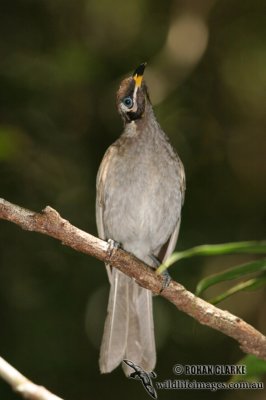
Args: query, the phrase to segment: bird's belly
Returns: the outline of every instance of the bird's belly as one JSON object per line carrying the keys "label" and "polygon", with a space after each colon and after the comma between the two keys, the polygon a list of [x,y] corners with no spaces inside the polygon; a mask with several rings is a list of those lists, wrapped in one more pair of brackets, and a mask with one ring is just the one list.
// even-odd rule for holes
{"label": "bird's belly", "polygon": [[120,179],[115,183],[113,182],[106,200],[104,215],[104,223],[106,230],[107,237],[113,239],[121,244],[125,250],[130,251],[138,257],[143,259],[145,255],[153,254],[155,250],[159,248],[167,241],[174,229],[180,216],[181,208],[181,195],[178,178],[168,182],[159,176],[145,176],[145,172],[135,180],[131,170],[131,179]]}

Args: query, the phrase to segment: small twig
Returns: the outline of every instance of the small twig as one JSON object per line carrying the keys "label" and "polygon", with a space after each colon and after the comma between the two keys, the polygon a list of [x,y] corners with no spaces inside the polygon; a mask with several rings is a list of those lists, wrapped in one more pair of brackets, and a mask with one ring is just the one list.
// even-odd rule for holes
{"label": "small twig", "polygon": [[162,285],[162,277],[155,274],[155,272],[145,264],[132,255],[119,248],[114,248],[110,253],[108,243],[93,236],[77,228],[61,217],[55,210],[48,206],[44,209],[42,213],[36,213],[25,209],[0,199],[0,218],[7,220],[14,223],[26,230],[39,232],[58,239],[66,245],[76,250],[90,255],[110,264],[129,276],[133,278],[142,286],[157,294],[159,294],[171,302],[180,310],[195,318],[200,323],[206,325],[223,333],[239,342],[241,349],[245,352],[266,360],[266,337],[250,325],[227,311],[222,310],[197,297],[175,281],[171,281],[170,285],[160,293]]}
{"label": "small twig", "polygon": [[0,375],[6,382],[10,384],[13,390],[21,394],[25,399],[34,400],[63,400],[63,399],[53,394],[42,386],[37,385],[32,382],[24,376],[8,363],[0,356]]}

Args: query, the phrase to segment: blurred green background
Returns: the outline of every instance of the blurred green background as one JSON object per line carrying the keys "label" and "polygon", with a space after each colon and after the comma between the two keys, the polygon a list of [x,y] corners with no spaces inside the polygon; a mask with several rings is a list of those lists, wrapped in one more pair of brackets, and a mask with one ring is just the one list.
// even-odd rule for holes
{"label": "blurred green background", "polygon": [[[122,132],[122,124],[115,108],[115,94],[121,79],[129,74],[143,61],[149,62],[145,75],[158,120],[176,148],[185,166],[187,178],[187,189],[178,249],[182,249],[201,244],[265,238],[266,210],[266,1],[220,0],[112,1],[102,0],[2,0],[0,7],[0,196],[19,205],[38,211],[48,205],[54,207],[65,218],[83,230],[96,234],[94,205],[96,172],[105,150]],[[27,376],[66,399],[149,398],[140,384],[123,376],[120,368],[105,376],[99,375],[98,356],[108,293],[108,282],[102,263],[66,248],[51,238],[21,230],[16,226],[1,220],[0,227],[0,354]],[[175,379],[172,370],[173,364],[232,364],[238,361],[243,355],[234,341],[215,331],[201,326],[157,296],[154,300],[158,360],[156,369],[158,380]],[[171,275],[192,291],[201,277],[249,260],[249,256],[228,256],[187,260],[172,268]],[[265,333],[265,294],[261,291],[240,293],[219,306],[232,311]],[[238,391],[230,392],[186,391],[178,392],[165,390],[158,393],[160,399],[221,399],[226,400],[263,399],[266,391]],[[13,400],[20,398],[4,382],[0,380],[0,399]],[[226,377],[195,377],[199,380],[225,381]]]}

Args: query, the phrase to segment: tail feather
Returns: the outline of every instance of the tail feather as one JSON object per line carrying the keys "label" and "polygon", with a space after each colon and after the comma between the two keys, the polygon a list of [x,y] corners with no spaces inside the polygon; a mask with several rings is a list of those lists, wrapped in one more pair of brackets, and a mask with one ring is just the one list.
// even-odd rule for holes
{"label": "tail feather", "polygon": [[[141,367],[146,371],[151,371],[154,369],[156,361],[156,354],[154,332],[152,305],[152,293],[148,290],[141,287],[132,280],[129,289],[129,300],[130,308],[129,325],[125,358],[132,361],[137,365]],[[126,375],[129,375],[133,370],[123,363],[123,369]]]}
{"label": "tail feather", "polygon": [[[147,371],[153,371],[155,364],[156,358],[152,306],[152,293],[141,287],[133,280],[116,269],[112,269],[112,274],[111,285],[108,304],[108,312],[105,323],[99,361],[101,373],[106,373],[110,372],[114,369],[125,359],[130,360]],[[123,363],[123,368],[126,375],[131,373],[132,369]]]}
{"label": "tail feather", "polygon": [[130,279],[125,275],[116,269],[113,269],[112,274],[112,280],[110,290],[108,305],[107,316],[105,322],[103,337],[100,352],[100,358],[99,363],[101,372],[106,373],[110,372],[120,364],[124,357],[127,342],[128,330],[129,306],[129,295],[128,297]]}

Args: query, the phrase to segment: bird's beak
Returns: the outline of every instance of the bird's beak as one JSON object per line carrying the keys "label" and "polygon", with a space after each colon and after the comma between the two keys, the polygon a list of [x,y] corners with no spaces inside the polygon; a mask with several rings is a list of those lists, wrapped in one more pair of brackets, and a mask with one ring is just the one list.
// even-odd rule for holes
{"label": "bird's beak", "polygon": [[143,77],[145,68],[147,63],[146,62],[141,64],[140,64],[134,72],[133,75],[132,75],[135,82],[135,87],[137,88],[141,87]]}

